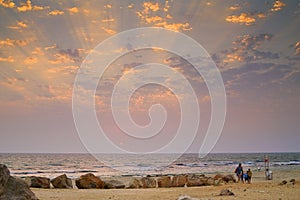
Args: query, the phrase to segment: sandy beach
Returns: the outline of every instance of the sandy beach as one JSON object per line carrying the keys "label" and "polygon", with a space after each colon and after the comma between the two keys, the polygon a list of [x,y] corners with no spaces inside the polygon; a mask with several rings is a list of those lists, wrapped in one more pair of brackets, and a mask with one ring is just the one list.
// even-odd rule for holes
{"label": "sandy beach", "polygon": [[[56,199],[60,200],[83,199],[99,200],[101,199],[124,200],[141,200],[139,199],[148,200],[158,199],[175,200],[184,194],[197,199],[243,199],[247,200],[258,199],[272,199],[283,200],[287,199],[292,200],[298,200],[300,197],[300,169],[288,170],[274,171],[274,176],[273,180],[265,180],[263,171],[253,173],[253,179],[252,184],[242,183],[231,183],[218,186],[187,187],[177,188],[162,188],[140,189],[65,189],[40,189],[32,188],[33,191],[40,200],[51,200]],[[219,196],[221,189],[228,189],[235,194],[232,196]],[[288,182],[292,179],[297,179],[295,184]],[[288,183],[283,185],[279,184],[285,179]],[[206,175],[210,177],[214,175]]]}

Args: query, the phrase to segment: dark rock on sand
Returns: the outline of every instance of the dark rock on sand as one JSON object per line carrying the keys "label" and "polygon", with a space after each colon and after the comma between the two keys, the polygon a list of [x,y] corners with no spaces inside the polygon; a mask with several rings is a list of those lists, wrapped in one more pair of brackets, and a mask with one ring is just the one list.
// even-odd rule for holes
{"label": "dark rock on sand", "polygon": [[288,181],[284,180],[278,185],[284,185],[288,183],[286,182]]}
{"label": "dark rock on sand", "polygon": [[25,182],[27,183],[29,187],[36,188],[40,188],[49,189],[50,187],[50,179],[45,177],[41,177],[31,176],[25,178]]}
{"label": "dark rock on sand", "polygon": [[169,176],[161,176],[163,177],[159,177],[157,180],[158,187],[163,188],[167,188],[172,186],[171,179],[171,177]]}
{"label": "dark rock on sand", "polygon": [[296,181],[295,179],[291,179],[289,182],[294,185],[295,185]]}
{"label": "dark rock on sand", "polygon": [[234,193],[228,189],[223,189],[222,191],[221,189],[220,196],[229,196],[234,195]]}
{"label": "dark rock on sand", "polygon": [[118,180],[107,180],[109,181],[104,181],[104,188],[107,189],[118,189],[125,188],[125,184],[122,182]]}
{"label": "dark rock on sand", "polygon": [[54,188],[69,188],[67,189],[73,188],[72,181],[71,179],[66,176],[66,174],[62,174],[64,175],[61,175],[51,180],[51,182]]}
{"label": "dark rock on sand", "polygon": [[79,189],[103,189],[104,187],[104,183],[101,179],[97,177],[93,174],[91,173],[90,173],[80,176],[80,178],[75,181],[78,188]]}
{"label": "dark rock on sand", "polygon": [[188,176],[186,175],[174,175],[172,181],[172,187],[182,187],[186,185],[188,181]]}
{"label": "dark rock on sand", "polygon": [[38,199],[35,195],[30,189],[28,185],[21,179],[10,176],[10,173],[8,169],[5,165],[0,164],[0,200],[38,200]]}

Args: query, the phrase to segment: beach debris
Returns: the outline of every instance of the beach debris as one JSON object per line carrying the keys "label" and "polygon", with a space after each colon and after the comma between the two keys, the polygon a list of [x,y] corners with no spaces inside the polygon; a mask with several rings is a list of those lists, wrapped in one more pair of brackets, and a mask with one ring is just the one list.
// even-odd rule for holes
{"label": "beach debris", "polygon": [[222,189],[219,195],[222,196],[229,196],[234,195],[234,193],[228,189]]}
{"label": "beach debris", "polygon": [[72,181],[71,179],[66,176],[66,174],[62,174],[64,175],[61,175],[51,180],[51,182],[54,188],[64,188],[69,189],[73,188]]}
{"label": "beach debris", "polygon": [[284,180],[280,183],[278,184],[280,185],[284,185],[288,183],[286,182],[288,181]]}
{"label": "beach debris", "polygon": [[78,188],[79,189],[93,189],[91,188],[98,189],[103,189],[104,187],[104,183],[101,179],[97,177],[93,174],[91,173],[87,173],[89,174],[81,175],[80,178],[75,181],[76,185]]}
{"label": "beach debris", "polygon": [[50,188],[50,179],[45,177],[30,176],[25,178],[25,182],[27,183],[29,187],[35,188],[39,188],[48,189]]}
{"label": "beach debris", "polygon": [[5,166],[7,165],[0,164],[0,199],[3,200],[21,199],[24,200],[38,200],[38,199],[35,195],[30,189],[28,185],[21,179],[10,176],[10,174],[9,169]]}
{"label": "beach debris", "polygon": [[178,196],[177,200],[200,200],[197,198],[193,198],[187,195],[183,195],[179,197]]}
{"label": "beach debris", "polygon": [[157,180],[158,187],[162,188],[166,188],[171,187],[172,183],[171,182],[171,177],[169,176],[161,176],[163,177],[159,177]]}
{"label": "beach debris", "polygon": [[295,179],[291,179],[289,182],[294,185],[295,185],[296,181]]}
{"label": "beach debris", "polygon": [[125,184],[122,182],[118,180],[106,180],[108,181],[104,181],[104,188],[107,189],[118,189],[125,188]]}
{"label": "beach debris", "polygon": [[172,187],[183,187],[187,184],[188,180],[188,176],[186,175],[174,175],[172,181]]}

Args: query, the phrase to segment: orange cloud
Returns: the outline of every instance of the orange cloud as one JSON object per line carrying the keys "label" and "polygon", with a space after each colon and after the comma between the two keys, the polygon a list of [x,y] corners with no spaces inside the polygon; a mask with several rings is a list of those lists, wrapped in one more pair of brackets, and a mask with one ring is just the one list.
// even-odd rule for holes
{"label": "orange cloud", "polygon": [[116,20],[113,18],[109,18],[111,19],[104,19],[101,21],[105,23],[108,22],[114,22]]}
{"label": "orange cloud", "polygon": [[51,11],[47,14],[50,15],[55,16],[59,15],[63,15],[65,13],[62,11],[58,10],[55,10]]}
{"label": "orange cloud", "polygon": [[27,28],[27,24],[25,22],[19,21],[18,20],[17,25],[13,26],[9,26],[8,28],[13,29],[18,29],[18,30],[22,28]]}
{"label": "orange cloud", "polygon": [[32,8],[31,1],[29,0],[27,0],[26,3],[22,2],[20,7],[17,7],[17,10],[21,12],[24,12],[32,10]]}
{"label": "orange cloud", "polygon": [[38,59],[35,57],[28,57],[24,60],[24,64],[29,65],[34,64],[38,62]]}
{"label": "orange cloud", "polygon": [[161,27],[172,30],[178,32],[181,30],[186,30],[184,31],[191,30],[193,29],[191,28],[189,23],[175,23],[159,22],[161,23],[156,23],[155,26]]}
{"label": "orange cloud", "polygon": [[69,12],[74,14],[79,12],[79,9],[77,7],[73,7],[68,9]]}
{"label": "orange cloud", "polygon": [[233,15],[226,17],[226,21],[234,23],[244,24],[247,25],[251,25],[256,21],[255,18],[252,17],[247,15],[246,13],[242,13],[238,16],[239,15]]}
{"label": "orange cloud", "polygon": [[15,40],[8,38],[4,40],[0,40],[0,46],[16,46],[14,45],[24,46],[28,44],[28,41],[26,40]]}
{"label": "orange cloud", "polygon": [[298,41],[295,45],[295,55],[300,55],[300,41]]}
{"label": "orange cloud", "polygon": [[9,63],[15,62],[14,58],[11,56],[10,56],[6,58],[0,57],[0,62],[11,62]]}
{"label": "orange cloud", "polygon": [[153,16],[155,17],[146,17],[145,20],[147,23],[152,23],[160,21],[164,20],[162,19],[164,18],[157,16]]}
{"label": "orange cloud", "polygon": [[115,32],[114,30],[103,27],[101,28],[107,33],[111,35],[112,35],[116,34],[116,30]]}
{"label": "orange cloud", "polygon": [[15,7],[15,3],[14,2],[10,0],[6,1],[4,0],[0,0],[0,5],[6,8],[14,8]]}
{"label": "orange cloud", "polygon": [[240,9],[240,6],[237,4],[234,5],[229,7],[230,10],[235,11]]}
{"label": "orange cloud", "polygon": [[58,53],[54,55],[55,59],[53,60],[49,60],[49,63],[53,64],[57,64],[70,63],[74,63],[75,61],[75,60],[66,54],[65,54]]}
{"label": "orange cloud", "polygon": [[154,12],[158,11],[159,9],[159,4],[157,3],[148,2],[144,2],[143,7],[144,7],[144,11],[147,12],[150,10]]}
{"label": "orange cloud", "polygon": [[276,0],[274,3],[272,9],[271,7],[271,11],[276,12],[276,11],[280,11],[282,8],[286,6],[286,4],[279,0]]}

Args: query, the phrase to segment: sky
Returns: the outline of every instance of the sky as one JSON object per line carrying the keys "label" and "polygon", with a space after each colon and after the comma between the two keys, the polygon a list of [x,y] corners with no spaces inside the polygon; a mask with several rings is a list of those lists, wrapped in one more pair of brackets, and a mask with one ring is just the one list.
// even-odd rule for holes
{"label": "sky", "polygon": [[[158,27],[184,34],[196,41],[203,47],[214,62],[222,77],[226,93],[226,116],[223,130],[211,152],[300,152],[300,134],[299,130],[300,108],[300,1],[269,0],[237,1],[207,0],[167,1],[137,1],[133,0],[115,1],[106,0],[94,1],[67,0],[49,1],[26,1],[0,0],[0,152],[35,152],[39,153],[52,152],[88,152],[79,135],[76,129],[72,109],[73,89],[77,73],[88,55],[93,52],[95,47],[110,38],[124,31],[144,27]],[[130,88],[137,84],[137,78],[148,80],[146,75],[155,75],[151,67],[138,68],[138,66],[149,63],[159,63],[169,66],[173,74],[158,74],[157,79],[164,83],[171,83],[180,89],[182,82],[171,78],[179,71],[193,86],[200,109],[200,124],[197,134],[187,152],[198,152],[202,142],[212,114],[211,99],[206,83],[189,62],[178,55],[158,48],[131,50],[132,44],[120,46],[119,52],[130,51],[112,62],[99,81],[94,97],[97,119],[109,138],[121,147],[132,147],[150,150],[159,148],[176,136],[174,134],[180,125],[182,111],[178,108],[181,97],[176,96],[174,91],[157,84],[150,84],[137,89],[132,95],[130,100],[129,111],[134,121],[141,126],[146,126],[151,121],[148,112],[152,105],[161,104],[168,115],[162,131],[156,136],[136,146],[114,121],[111,104],[112,91],[122,76],[126,76],[123,80],[123,88]],[[181,44],[173,38],[169,39],[175,45]],[[86,72],[93,73],[93,78],[100,78],[95,72]]]}

